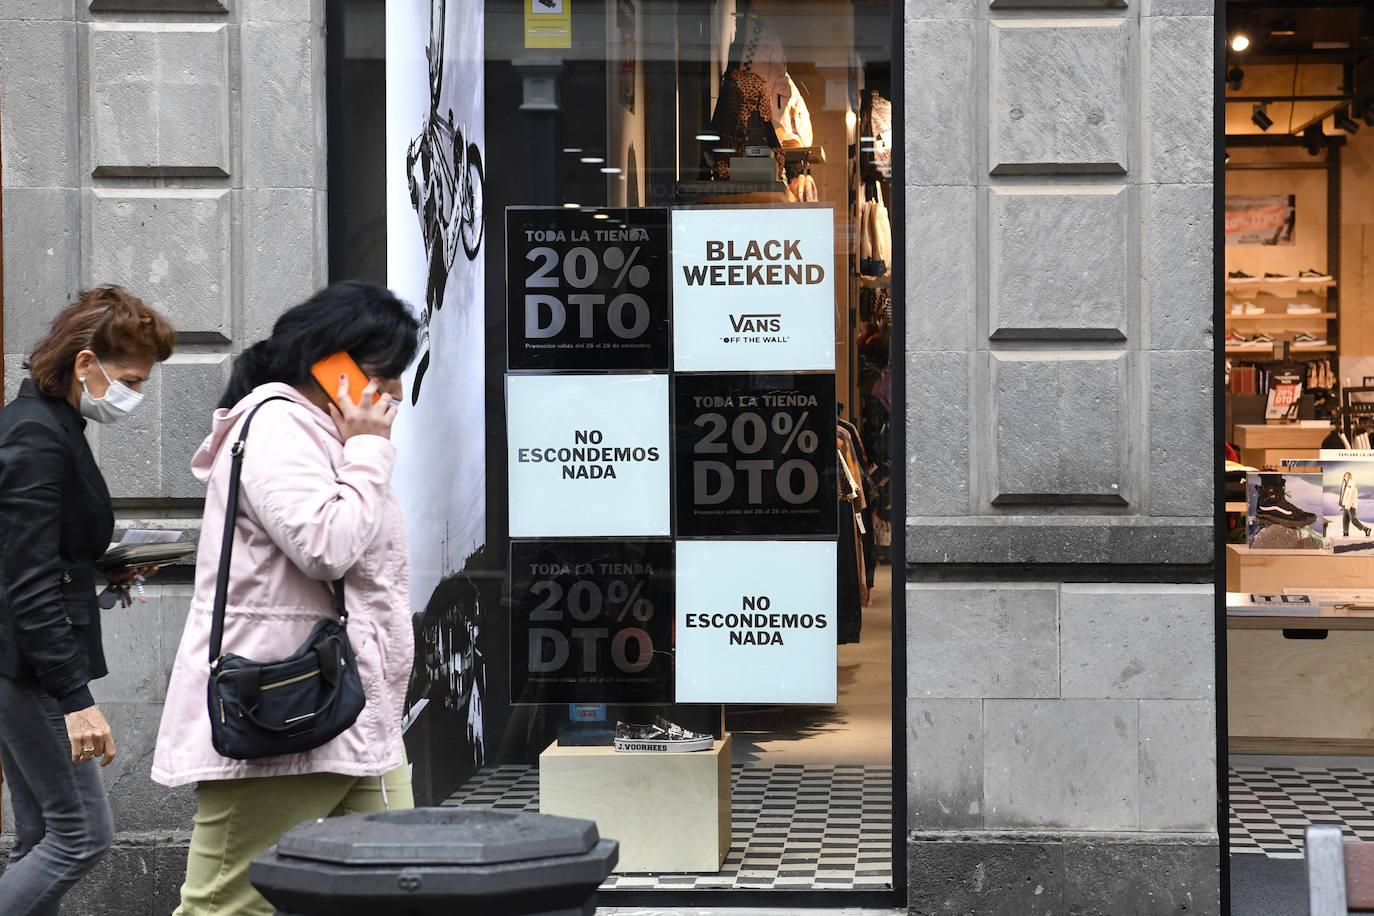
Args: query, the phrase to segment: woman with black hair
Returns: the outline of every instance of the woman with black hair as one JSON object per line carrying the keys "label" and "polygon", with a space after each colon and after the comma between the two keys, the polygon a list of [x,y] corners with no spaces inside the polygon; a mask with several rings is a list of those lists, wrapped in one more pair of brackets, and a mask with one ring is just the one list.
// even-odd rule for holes
{"label": "woman with black hair", "polygon": [[[178,914],[271,914],[274,908],[249,884],[248,863],[290,827],[309,818],[413,805],[400,728],[413,653],[407,546],[402,515],[389,482],[395,456],[389,433],[402,394],[400,376],[416,352],[418,325],[406,306],[384,288],[349,281],[332,285],[279,317],[270,336],[239,355],[209,435],[192,460],[192,470],[208,484],[194,594],[170,681],[153,763],[153,779],[170,787],[195,782],[198,805]],[[212,746],[206,703],[211,626],[233,445],[247,416],[261,404],[242,453],[242,467],[223,636],[224,651],[263,661],[287,657],[301,645],[317,622],[334,614],[333,580],[343,578],[351,641],[367,702],[355,723],[336,738],[307,752],[243,760],[222,757]],[[311,375],[312,365],[343,350],[369,378],[359,405],[353,405],[346,376],[339,376],[337,391],[326,391]]]}

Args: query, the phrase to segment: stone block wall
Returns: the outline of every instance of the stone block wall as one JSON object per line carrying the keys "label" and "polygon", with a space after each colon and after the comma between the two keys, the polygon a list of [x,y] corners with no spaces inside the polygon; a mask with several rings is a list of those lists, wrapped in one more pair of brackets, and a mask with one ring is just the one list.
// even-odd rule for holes
{"label": "stone block wall", "polygon": [[[55,315],[78,291],[103,282],[123,285],[163,312],[180,332],[177,350],[154,374],[139,413],[115,427],[90,426],[92,443],[117,505],[119,527],[176,527],[198,532],[203,488],[189,474],[190,457],[208,430],[208,418],[227,380],[232,354],[265,335],[278,314],[326,281],[324,0],[0,0],[0,180],[3,184],[5,398],[12,397],[23,374],[21,362]],[[195,799],[189,789],[169,790],[151,783],[148,773],[167,679],[190,598],[189,567],[168,569],[148,587],[148,602],[105,614],[105,642],[113,673],[92,689],[115,731],[120,755],[105,772],[118,831],[117,848],[69,897],[72,912],[167,913],[175,906]]]}
{"label": "stone block wall", "polygon": [[907,756],[910,912],[1047,913],[1218,911],[1213,546],[1213,4],[1192,0],[906,0],[903,68],[905,107],[905,311],[907,318]]}

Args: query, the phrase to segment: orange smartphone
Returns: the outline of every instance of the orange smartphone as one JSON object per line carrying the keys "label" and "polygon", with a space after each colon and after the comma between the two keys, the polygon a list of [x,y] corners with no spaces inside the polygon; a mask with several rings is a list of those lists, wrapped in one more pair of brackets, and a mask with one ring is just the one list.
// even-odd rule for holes
{"label": "orange smartphone", "polygon": [[[340,351],[312,365],[311,370],[313,376],[330,398],[337,403],[337,395],[340,375],[348,375],[349,395],[356,405],[360,403],[362,390],[367,386],[369,380],[356,363],[346,352]],[[379,396],[374,393],[373,402],[379,401]]]}

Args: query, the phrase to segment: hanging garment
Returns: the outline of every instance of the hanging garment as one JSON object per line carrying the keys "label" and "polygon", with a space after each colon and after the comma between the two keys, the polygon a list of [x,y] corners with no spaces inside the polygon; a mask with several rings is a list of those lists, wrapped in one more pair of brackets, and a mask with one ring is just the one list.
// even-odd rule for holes
{"label": "hanging garment", "polygon": [[862,205],[861,215],[860,274],[881,278],[889,273],[891,254],[891,228],[888,212],[883,201],[881,185],[875,181],[868,184],[869,192]]}
{"label": "hanging garment", "polygon": [[791,98],[790,81],[787,74],[784,49],[780,38],[777,33],[764,19],[753,13],[749,13],[739,19],[736,26],[736,42],[739,54],[738,63],[739,68],[755,73],[762,78],[767,90],[768,112],[765,116],[780,132],[784,124],[784,115]]}
{"label": "hanging garment", "polygon": [[790,76],[786,75],[790,95],[783,109],[780,122],[777,126],[777,132],[780,142],[786,147],[809,147],[813,145],[813,130],[809,111],[799,89]]}
{"label": "hanging garment", "polygon": [[817,185],[813,177],[808,173],[802,173],[793,178],[789,184],[789,188],[798,202],[815,202],[819,200]]}
{"label": "hanging garment", "polygon": [[874,383],[870,392],[875,399],[880,403],[887,412],[891,413],[891,374],[889,370],[885,370]]}
{"label": "hanging garment", "polygon": [[[838,476],[838,526],[836,630],[837,644],[859,642],[862,624],[863,586],[860,575],[861,564],[856,516],[853,510],[853,501],[858,494],[846,471],[842,471]],[[839,452],[837,440],[837,463],[842,469],[845,465],[844,456]]]}
{"label": "hanging garment", "polygon": [[891,102],[874,90],[870,96],[870,128],[872,133],[868,135],[873,137],[873,164],[885,175],[889,175],[891,171],[892,135],[892,125]]}
{"label": "hanging garment", "polygon": [[[737,152],[743,152],[751,121],[755,115],[767,123],[770,118],[767,84],[758,74],[741,68],[726,72],[721,81],[721,89],[712,123],[713,128],[721,139],[712,143],[719,149],[731,148]],[[712,169],[713,179],[722,180],[729,179],[729,153],[716,153]],[[780,168],[783,163],[783,151],[777,148],[774,155]]]}

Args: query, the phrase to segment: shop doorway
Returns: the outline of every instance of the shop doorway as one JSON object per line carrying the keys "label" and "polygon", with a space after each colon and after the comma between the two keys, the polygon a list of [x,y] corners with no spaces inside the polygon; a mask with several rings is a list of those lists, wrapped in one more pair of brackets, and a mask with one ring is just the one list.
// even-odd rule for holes
{"label": "shop doorway", "polygon": [[1374,725],[1367,708],[1369,660],[1374,653],[1374,614],[1363,605],[1374,593],[1374,566],[1362,516],[1366,476],[1374,473],[1366,434],[1374,417],[1374,347],[1368,311],[1374,307],[1374,252],[1367,203],[1374,191],[1374,4],[1269,4],[1230,2],[1227,6],[1224,102],[1224,243],[1219,261],[1219,375],[1221,436],[1232,450],[1223,499],[1225,572],[1224,659],[1228,759],[1224,775],[1235,913],[1248,912],[1260,887],[1270,906],[1288,899],[1301,908],[1302,831],[1311,823],[1340,824],[1350,839],[1369,839],[1374,816]]}

